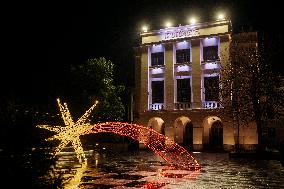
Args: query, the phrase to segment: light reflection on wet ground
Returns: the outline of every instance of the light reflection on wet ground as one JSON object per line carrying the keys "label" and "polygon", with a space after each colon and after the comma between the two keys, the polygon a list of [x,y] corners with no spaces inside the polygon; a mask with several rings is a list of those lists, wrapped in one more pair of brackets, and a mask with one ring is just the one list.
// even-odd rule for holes
{"label": "light reflection on wet ground", "polygon": [[279,161],[273,160],[232,159],[225,153],[196,153],[194,156],[202,166],[202,170],[198,171],[176,170],[168,166],[163,159],[159,157],[150,151],[146,151],[118,153],[114,153],[90,151],[86,151],[88,160],[87,164],[80,165],[77,160],[74,152],[63,152],[57,162],[56,171],[63,173],[65,180],[65,188],[113,188],[117,189],[124,188],[176,188],[180,189],[187,188],[257,188],[284,188],[284,170]]}

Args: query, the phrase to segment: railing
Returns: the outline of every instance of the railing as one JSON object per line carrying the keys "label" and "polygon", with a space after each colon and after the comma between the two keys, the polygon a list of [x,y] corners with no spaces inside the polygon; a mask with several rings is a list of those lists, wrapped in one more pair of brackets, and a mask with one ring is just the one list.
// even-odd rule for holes
{"label": "railing", "polygon": [[154,66],[150,65],[149,68],[152,69],[161,68],[165,68],[165,65],[152,65]]}
{"label": "railing", "polygon": [[[209,109],[211,109],[222,108],[221,104],[217,101],[206,101],[202,102],[202,108]],[[191,103],[189,102],[187,103],[174,103],[174,109],[177,110],[190,110],[191,108]],[[153,103],[155,104],[150,104],[149,107],[150,110],[156,110],[154,111],[161,110],[165,110],[165,106],[164,103]]]}
{"label": "railing", "polygon": [[163,110],[164,108],[164,104],[162,103],[153,103],[155,104],[150,104],[150,110]]}
{"label": "railing", "polygon": [[205,101],[202,103],[202,107],[208,109],[210,109],[221,108],[221,104],[219,102],[215,101]]}
{"label": "railing", "polygon": [[214,59],[212,60],[205,60],[201,61],[202,66],[203,65],[209,63],[213,63],[220,64],[220,59]]}
{"label": "railing", "polygon": [[180,103],[175,103],[175,110],[189,110],[191,107],[191,103],[189,102],[186,103],[184,102]]}
{"label": "railing", "polygon": [[192,64],[192,62],[181,62],[179,63],[177,62],[173,65],[178,66],[186,66],[184,65],[191,66]]}

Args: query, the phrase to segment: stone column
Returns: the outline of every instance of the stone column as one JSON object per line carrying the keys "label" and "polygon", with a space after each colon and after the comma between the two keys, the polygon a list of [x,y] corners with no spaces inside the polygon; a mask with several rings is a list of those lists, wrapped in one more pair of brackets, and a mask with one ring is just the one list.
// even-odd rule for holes
{"label": "stone column", "polygon": [[140,68],[140,104],[139,112],[143,112],[148,110],[148,94],[149,96],[148,87],[148,72],[149,68],[148,63],[148,47],[142,47],[141,61]]}
{"label": "stone column", "polygon": [[173,110],[174,108],[174,87],[173,68],[173,43],[169,43],[165,44],[165,91],[165,105],[166,105],[165,109],[169,110]]}
{"label": "stone column", "polygon": [[193,98],[192,107],[193,109],[197,108],[201,108],[201,74],[200,55],[200,41],[199,39],[195,39],[191,41],[192,47],[192,92]]}

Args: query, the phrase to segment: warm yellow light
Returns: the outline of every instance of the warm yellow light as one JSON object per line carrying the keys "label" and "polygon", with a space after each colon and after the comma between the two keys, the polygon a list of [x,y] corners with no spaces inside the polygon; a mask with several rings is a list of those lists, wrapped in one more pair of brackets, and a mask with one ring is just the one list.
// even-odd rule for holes
{"label": "warm yellow light", "polygon": [[224,20],[225,19],[225,15],[221,13],[219,15],[218,13],[217,19],[220,20]]}
{"label": "warm yellow light", "polygon": [[168,20],[165,24],[165,25],[167,28],[172,26],[172,23],[169,21]]}
{"label": "warm yellow light", "polygon": [[83,175],[87,169],[87,163],[86,161],[82,163],[81,162],[81,167],[77,169],[76,173],[72,179],[65,185],[64,184],[64,188],[69,189],[78,189],[80,184],[81,184],[81,179],[83,176]]}
{"label": "warm yellow light", "polygon": [[142,25],[142,30],[143,32],[147,32],[148,30],[148,28],[145,24],[143,27]]}
{"label": "warm yellow light", "polygon": [[62,105],[59,99],[57,99],[58,104],[61,114],[62,118],[64,122],[65,126],[61,126],[43,125],[38,125],[37,127],[46,129],[52,131],[56,132],[57,134],[47,139],[48,140],[52,140],[56,139],[61,140],[61,142],[55,150],[55,155],[56,155],[67,145],[71,142],[74,149],[76,153],[80,163],[84,160],[86,162],[86,158],[83,149],[82,145],[79,138],[83,133],[91,127],[90,123],[88,122],[88,118],[95,107],[97,105],[98,101],[96,101],[94,105],[88,110],[78,119],[76,123],[74,123],[66,103]]}
{"label": "warm yellow light", "polygon": [[194,18],[192,18],[189,20],[190,24],[196,24],[197,22],[196,18],[192,17]]}

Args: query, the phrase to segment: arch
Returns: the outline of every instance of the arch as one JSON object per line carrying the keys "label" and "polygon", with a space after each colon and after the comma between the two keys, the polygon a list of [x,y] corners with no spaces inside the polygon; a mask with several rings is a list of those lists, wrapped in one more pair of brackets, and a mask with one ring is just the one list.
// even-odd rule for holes
{"label": "arch", "polygon": [[[187,150],[170,139],[164,135],[159,133],[153,129],[142,126],[142,125],[126,123],[116,122],[107,122],[105,123],[100,123],[92,125],[91,127],[84,131],[83,135],[86,134],[105,132],[109,132],[124,136],[126,136],[143,143],[156,153],[156,154],[160,156],[167,162],[171,165],[174,166],[191,170],[198,170],[202,168],[198,163],[196,159]],[[149,139],[149,132],[151,135],[155,140]]]}
{"label": "arch", "polygon": [[182,117],[178,117],[174,122],[174,135],[175,142],[176,142],[185,146],[186,147],[191,147],[189,146],[190,144],[192,148],[193,138],[193,126],[191,121],[188,117],[184,116],[180,116]]}
{"label": "arch", "polygon": [[184,147],[191,149],[193,149],[193,126],[192,122],[188,122],[185,126],[184,130],[183,143]]}
{"label": "arch", "polygon": [[147,124],[147,127],[156,131],[159,133],[166,135],[165,134],[165,124],[163,119],[159,117],[154,117],[150,119]]}
{"label": "arch", "polygon": [[209,136],[209,143],[211,148],[216,149],[222,149],[223,147],[223,126],[221,121],[217,120],[218,121],[213,122],[210,129]]}
{"label": "arch", "polygon": [[219,149],[223,148],[223,139],[224,137],[222,120],[219,117],[215,116],[207,116],[203,121],[203,141],[206,146],[210,148],[217,149]]}

